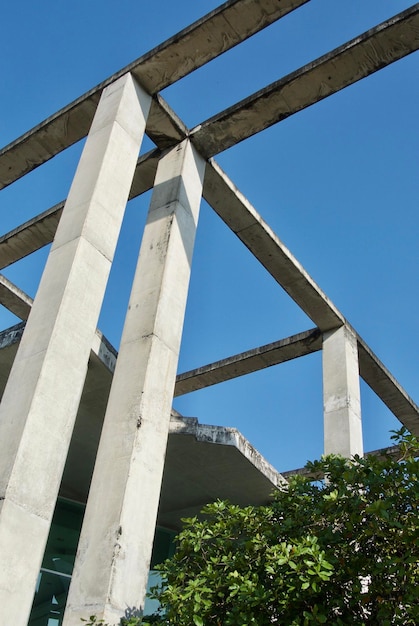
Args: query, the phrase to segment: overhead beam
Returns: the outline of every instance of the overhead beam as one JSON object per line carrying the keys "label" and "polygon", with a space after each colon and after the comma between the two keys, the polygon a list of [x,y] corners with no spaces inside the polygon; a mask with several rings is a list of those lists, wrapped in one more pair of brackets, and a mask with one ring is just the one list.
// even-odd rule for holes
{"label": "overhead beam", "polygon": [[209,119],[191,131],[191,139],[200,152],[207,158],[215,155],[303,109],[333,94],[413,52],[419,48],[419,3],[303,67],[266,87]]}
{"label": "overhead beam", "polygon": [[345,323],[345,319],[291,253],[248,201],[239,191],[228,177],[214,161],[210,160],[207,166],[203,191],[204,198],[221,218],[282,287],[316,325],[323,331],[337,327]]}
{"label": "overhead beam", "polygon": [[0,303],[16,316],[22,320],[27,320],[33,302],[31,298],[10,281],[4,276],[0,274]]}
{"label": "overhead beam", "polygon": [[[391,446],[386,448],[376,450],[364,453],[364,457],[377,457],[378,460],[385,460],[386,458],[390,458],[394,460],[399,460],[403,457],[399,446]],[[304,476],[311,479],[315,480],[319,480],[324,477],[324,473],[313,472],[305,467],[297,469],[281,472],[281,476],[287,480],[293,476],[297,475]]]}
{"label": "overhead beam", "polygon": [[0,237],[0,268],[4,268],[17,261],[25,257],[48,244],[53,240],[64,205],[64,200],[35,217]]}
{"label": "overhead beam", "polygon": [[238,377],[321,350],[322,346],[322,339],[320,329],[312,329],[283,339],[230,357],[184,373],[177,376],[175,390],[175,397]]}
{"label": "overhead beam", "polygon": [[[255,349],[179,375],[176,380],[175,397],[254,371],[314,352],[321,349],[320,331],[316,328],[293,336]],[[357,335],[360,375],[377,395],[408,430],[419,437],[419,408],[359,335]],[[27,319],[32,302],[31,298],[4,277],[0,277],[0,302],[23,321]],[[92,350],[113,373],[117,352],[97,329]]]}
{"label": "overhead beam", "polygon": [[[346,323],[343,315],[339,312],[257,212],[212,158],[206,167],[203,190],[203,197],[274,278],[323,332]],[[58,223],[62,202],[39,216],[0,238],[0,266],[4,267],[41,247],[51,242],[54,236],[54,227]],[[145,192],[152,187],[159,154],[158,149],[141,157],[138,161],[130,198]]]}
{"label": "overhead beam", "polygon": [[177,81],[310,0],[229,0],[208,14],[122,69],[47,119],[0,151],[0,190],[86,136],[91,124],[102,90],[127,72],[131,72],[139,82],[149,93],[154,95],[147,123],[146,132],[159,148],[164,149],[186,138],[187,129],[163,99],[156,93]]}
{"label": "overhead beam", "polygon": [[[100,96],[104,88],[116,80],[120,72],[68,105],[5,147],[0,152],[0,190],[44,163],[65,149],[76,143],[87,135],[93,119]],[[183,140],[188,132],[186,127],[161,96],[157,94],[152,100],[146,127],[147,134],[162,150]]]}
{"label": "overhead beam", "polygon": [[[25,257],[53,241],[65,201],[64,200],[4,235],[0,239],[0,269],[5,267]],[[142,156],[138,160],[130,193],[130,199],[138,196],[152,188],[158,161],[161,152],[157,149]]]}
{"label": "overhead beam", "polygon": [[412,434],[419,436],[419,408],[389,371],[372,351],[361,337],[357,335],[358,346],[359,368],[361,377],[399,420]]}

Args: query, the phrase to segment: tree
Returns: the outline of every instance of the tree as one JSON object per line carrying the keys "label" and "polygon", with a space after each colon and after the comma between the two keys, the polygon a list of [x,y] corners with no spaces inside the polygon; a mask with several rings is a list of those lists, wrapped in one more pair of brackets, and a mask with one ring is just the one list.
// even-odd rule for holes
{"label": "tree", "polygon": [[159,567],[164,583],[153,592],[161,604],[161,613],[152,619],[173,626],[234,626],[280,624],[286,626],[299,626],[322,623],[330,625],[415,625],[419,623],[418,593],[419,554],[418,511],[418,440],[403,429],[393,437],[399,442],[400,457],[396,460],[389,456],[346,459],[332,455],[307,465],[307,470],[318,479],[296,476],[291,479],[287,488],[279,488],[270,505],[241,507],[220,501],[207,506],[202,510],[203,517],[188,519],[179,537],[176,554]]}

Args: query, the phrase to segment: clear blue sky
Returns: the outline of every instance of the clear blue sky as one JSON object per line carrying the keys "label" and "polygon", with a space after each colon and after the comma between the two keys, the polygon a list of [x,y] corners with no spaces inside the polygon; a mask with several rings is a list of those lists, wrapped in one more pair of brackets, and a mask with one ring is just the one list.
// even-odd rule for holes
{"label": "clear blue sky", "polygon": [[[219,155],[217,161],[410,394],[418,402],[418,224],[418,54],[414,54]],[[1,55],[0,144],[5,145],[131,61],[218,5],[210,0],[101,1],[19,0],[4,4],[0,26]],[[311,323],[204,202],[197,237],[179,371],[184,371],[313,327]],[[315,0],[163,92],[164,97],[190,127],[411,5],[401,0]],[[174,406],[185,415],[198,417],[200,421],[237,427],[280,471],[297,467],[322,453],[321,353],[316,354],[177,399]],[[82,148],[80,143],[0,193],[3,233],[65,198]],[[117,348],[132,275],[150,194],[129,204],[99,326]],[[361,386],[366,450],[389,445],[389,430],[399,424],[365,384]],[[34,297],[46,249],[6,269],[5,275]],[[0,321],[2,329],[17,322],[12,315],[2,309]]]}

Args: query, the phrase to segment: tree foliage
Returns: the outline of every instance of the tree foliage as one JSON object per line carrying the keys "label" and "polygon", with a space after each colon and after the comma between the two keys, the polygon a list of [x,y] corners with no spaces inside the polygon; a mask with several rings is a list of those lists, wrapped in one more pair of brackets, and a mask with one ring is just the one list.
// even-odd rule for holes
{"label": "tree foliage", "polygon": [[351,461],[332,455],[307,465],[310,472],[320,478],[316,481],[300,476],[292,477],[288,486],[277,491],[271,504],[259,507],[249,506],[244,508],[221,501],[205,506],[202,518],[186,519],[184,529],[179,536],[176,554],[159,567],[164,584],[153,591],[162,608],[160,614],[152,619],[175,626],[240,626],[280,624],[286,626],[308,626],[312,624],[406,626],[419,624],[418,591],[419,534],[418,529],[418,441],[403,430],[396,435],[400,449],[400,458],[355,457]]}

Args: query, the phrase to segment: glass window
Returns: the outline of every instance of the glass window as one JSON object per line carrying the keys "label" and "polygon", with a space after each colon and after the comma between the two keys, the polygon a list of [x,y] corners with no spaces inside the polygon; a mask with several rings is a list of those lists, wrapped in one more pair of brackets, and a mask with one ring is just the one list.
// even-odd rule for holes
{"label": "glass window", "polygon": [[[151,562],[151,566],[147,588],[147,593],[153,587],[161,583],[161,578],[159,572],[154,569],[156,565],[171,557],[175,550],[175,542],[174,542],[177,533],[157,526],[155,534]],[[146,597],[144,609],[144,615],[150,615],[157,611],[159,604],[158,602],[147,597]]]}
{"label": "glass window", "polygon": [[[65,607],[72,573],[84,514],[85,506],[81,504],[61,499],[58,499],[43,560],[37,583],[31,614],[27,626],[61,626],[63,621]],[[176,533],[157,526],[154,540],[148,589],[158,583],[160,579],[159,574],[152,568],[174,554],[174,540]],[[146,599],[144,614],[148,615],[154,612],[158,607],[157,602]]]}
{"label": "glass window", "polygon": [[40,573],[38,579],[31,613],[28,626],[61,626],[70,582],[84,513],[84,505],[59,499],[57,503],[52,522],[49,536]]}

